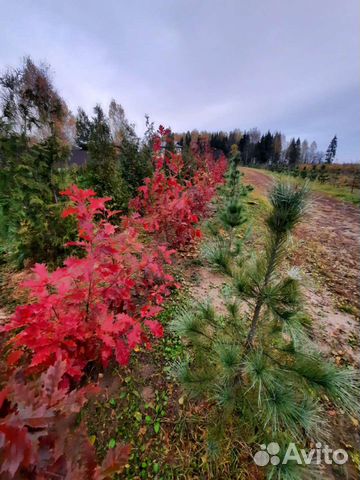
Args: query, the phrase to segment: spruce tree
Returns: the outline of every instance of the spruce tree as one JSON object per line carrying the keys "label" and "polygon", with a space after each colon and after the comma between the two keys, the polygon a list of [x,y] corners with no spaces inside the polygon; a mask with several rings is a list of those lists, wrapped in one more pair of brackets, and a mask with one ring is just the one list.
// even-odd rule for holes
{"label": "spruce tree", "polygon": [[335,135],[331,141],[326,152],[325,157],[325,162],[329,164],[333,163],[334,160],[336,156],[337,146],[337,136]]}
{"label": "spruce tree", "polygon": [[301,143],[299,138],[295,141],[294,137],[290,143],[286,153],[286,157],[288,161],[289,168],[291,169],[295,168],[300,161],[301,155]]}
{"label": "spruce tree", "polygon": [[75,142],[78,147],[84,150],[87,150],[89,144],[91,132],[91,122],[85,111],[81,108],[79,108],[76,118],[76,131]]}
{"label": "spruce tree", "polygon": [[92,119],[88,147],[90,156],[89,173],[90,184],[95,187],[97,194],[104,197],[112,197],[112,205],[114,209],[126,209],[129,198],[129,190],[122,176],[121,165],[117,156],[110,130],[109,122],[100,105],[96,105],[94,109],[94,115]]}

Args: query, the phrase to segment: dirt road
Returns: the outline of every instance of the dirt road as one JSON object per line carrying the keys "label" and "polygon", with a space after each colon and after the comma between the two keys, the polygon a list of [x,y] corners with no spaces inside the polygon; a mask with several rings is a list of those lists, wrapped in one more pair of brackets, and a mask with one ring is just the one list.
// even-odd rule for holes
{"label": "dirt road", "polygon": [[[310,207],[305,220],[295,231],[296,245],[291,255],[291,263],[300,267],[305,274],[305,293],[307,308],[313,319],[315,337],[320,349],[325,353],[333,357],[338,364],[352,364],[357,366],[360,352],[359,341],[359,302],[360,250],[359,246],[360,236],[360,218],[358,208],[350,203],[343,202],[323,194],[312,192],[311,197]],[[274,182],[270,175],[254,169],[242,168],[244,175],[244,183],[252,184],[255,188],[255,194],[266,195]]]}
{"label": "dirt road", "polygon": [[[311,204],[305,221],[297,228],[296,235],[301,242],[301,248],[299,249],[297,261],[300,265],[311,271],[316,270],[324,277],[326,286],[332,293],[336,294],[343,303],[360,308],[359,295],[360,261],[360,220],[359,209],[352,204],[341,201],[326,195],[313,192],[311,196]],[[271,177],[254,169],[244,168],[242,170],[245,175],[244,181],[253,185],[261,195],[266,193],[274,182]]]}

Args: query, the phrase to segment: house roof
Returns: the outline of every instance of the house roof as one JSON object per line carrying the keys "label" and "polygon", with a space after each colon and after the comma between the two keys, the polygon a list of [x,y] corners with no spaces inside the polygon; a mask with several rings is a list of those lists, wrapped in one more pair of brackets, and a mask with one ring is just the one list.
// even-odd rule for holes
{"label": "house roof", "polygon": [[68,161],[68,165],[71,166],[85,166],[87,163],[89,159],[89,155],[87,151],[76,147],[73,147],[70,153],[70,155]]}

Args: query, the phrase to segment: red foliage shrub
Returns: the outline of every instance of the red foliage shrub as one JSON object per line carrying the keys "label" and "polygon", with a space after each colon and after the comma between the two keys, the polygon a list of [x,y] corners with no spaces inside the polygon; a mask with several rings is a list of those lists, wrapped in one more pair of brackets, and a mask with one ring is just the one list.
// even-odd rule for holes
{"label": "red foliage shrub", "polygon": [[[144,344],[150,348],[149,333],[157,337],[162,337],[162,326],[152,318],[161,310],[160,306],[165,296],[170,293],[169,287],[174,284],[173,279],[164,269],[164,264],[170,263],[172,251],[163,246],[147,245],[139,241],[137,232],[131,227],[121,233],[109,221],[113,213],[104,206],[109,199],[96,198],[94,191],[85,191],[73,186],[63,194],[69,195],[73,205],[64,212],[64,216],[76,214],[79,224],[79,241],[71,243],[85,250],[84,258],[68,258],[63,266],[50,274],[45,265],[37,264],[34,269],[34,277],[23,284],[30,290],[34,302],[17,308],[12,320],[1,330],[18,332],[6,343],[12,350],[7,360],[9,366],[18,364],[24,355],[31,356],[27,371],[31,375],[51,366],[59,355],[65,362],[67,375],[76,380],[81,378],[87,365],[91,362],[100,362],[105,368],[113,356],[122,365],[127,364],[132,350],[138,345]],[[95,216],[101,218],[95,223]]]}
{"label": "red foliage shrub", "polygon": [[126,217],[123,222],[125,226],[132,225],[136,227],[142,227],[146,232],[150,233],[157,239],[177,248],[182,247],[196,237],[200,236],[200,232],[196,225],[199,221],[200,217],[206,215],[209,202],[214,195],[217,187],[223,180],[223,176],[227,166],[225,156],[216,162],[212,154],[208,149],[203,155],[195,151],[193,153],[197,168],[195,174],[190,178],[183,178],[182,174],[184,166],[182,155],[162,150],[162,144],[166,143],[166,138],[170,135],[170,131],[160,127],[159,133],[154,140],[154,163],[155,169],[153,177],[145,179],[145,185],[139,188],[139,195],[129,204],[134,212],[130,218]]}
{"label": "red foliage shrub", "polygon": [[119,445],[115,451],[109,451],[101,466],[97,465],[95,451],[88,439],[85,427],[76,425],[77,415],[90,395],[98,391],[94,385],[69,392],[67,388],[62,385],[67,366],[64,361],[58,361],[35,381],[27,382],[12,377],[4,390],[0,392],[0,468],[1,478],[10,478],[46,480],[50,478],[92,479],[100,480],[110,478],[111,474],[122,470],[128,459],[130,447]]}
{"label": "red foliage shrub", "polygon": [[[84,251],[81,258],[69,257],[62,267],[50,273],[44,264],[35,265],[32,278],[23,283],[29,290],[33,302],[17,308],[9,323],[0,328],[1,332],[14,335],[5,342],[10,379],[6,387],[0,393],[0,472],[9,477],[43,479],[53,477],[102,480],[121,470],[127,461],[130,448],[120,446],[109,452],[101,466],[97,466],[94,449],[89,443],[84,427],[76,428],[75,417],[87,400],[87,395],[95,388],[89,387],[70,391],[68,387],[84,377],[86,367],[93,363],[106,367],[113,358],[121,365],[127,365],[132,350],[140,344],[151,347],[150,338],[163,336],[163,326],[155,319],[165,298],[176,284],[166,270],[174,250],[168,250],[169,246],[181,247],[200,234],[196,226],[200,217],[207,214],[207,206],[223,176],[226,166],[224,158],[216,162],[208,150],[204,154],[194,153],[197,170],[191,178],[184,178],[182,155],[162,151],[162,141],[170,132],[160,127],[159,134],[154,139],[155,172],[153,178],[148,178],[131,205],[134,211],[131,217],[123,218],[121,229],[110,222],[115,213],[105,207],[110,198],[97,198],[94,191],[80,189],[74,185],[62,194],[69,196],[72,205],[63,212],[63,216],[76,215],[78,222],[78,241],[70,244]],[[11,376],[14,367],[22,364],[23,370]],[[25,384],[24,375],[36,378]],[[144,239],[141,235],[147,232],[151,235]]]}

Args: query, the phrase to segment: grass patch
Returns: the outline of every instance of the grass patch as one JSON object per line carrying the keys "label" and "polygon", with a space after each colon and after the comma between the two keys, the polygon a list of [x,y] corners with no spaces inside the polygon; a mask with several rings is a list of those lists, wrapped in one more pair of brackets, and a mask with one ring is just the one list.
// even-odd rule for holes
{"label": "grass patch", "polygon": [[347,302],[343,303],[342,303],[338,306],[339,310],[345,313],[350,314],[355,316],[358,315],[358,309],[354,306]]}
{"label": "grass patch", "polygon": [[[358,205],[360,204],[360,190],[355,188],[352,193],[350,187],[344,186],[338,186],[332,185],[328,183],[322,183],[318,181],[309,181],[309,184],[312,191],[324,194],[337,199],[340,200]],[[282,173],[272,172],[268,170],[264,169],[255,169],[260,171],[266,175],[274,178],[281,181],[287,181],[292,184],[303,184],[305,180],[301,178],[288,175]]]}
{"label": "grass patch", "polygon": [[[165,336],[154,347],[150,352],[142,347],[132,358],[129,367],[123,369],[115,368],[107,372],[99,379],[103,390],[102,395],[91,401],[83,410],[82,415],[88,427],[90,438],[96,449],[99,458],[103,458],[108,450],[115,447],[119,443],[128,443],[132,446],[131,455],[124,474],[127,479],[177,478],[178,466],[174,463],[176,442],[171,438],[179,419],[178,415],[180,390],[173,382],[172,373],[172,364],[183,355],[183,346],[175,335],[167,331]],[[165,326],[173,316],[174,310],[186,300],[183,294],[177,294],[167,304],[159,319]]]}
{"label": "grass patch", "polygon": [[247,214],[248,220],[247,224],[241,226],[238,230],[238,234],[241,236],[245,235],[247,229],[250,228],[251,230],[251,234],[247,244],[253,244],[255,241],[255,244],[261,246],[264,241],[264,237],[267,233],[267,229],[265,224],[264,219],[267,215],[270,209],[270,205],[268,199],[263,195],[259,193],[254,189],[249,195],[247,202]]}

